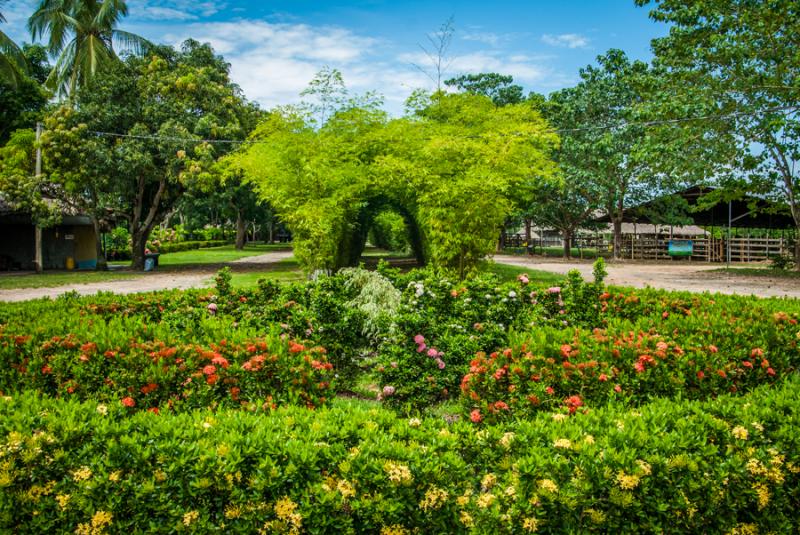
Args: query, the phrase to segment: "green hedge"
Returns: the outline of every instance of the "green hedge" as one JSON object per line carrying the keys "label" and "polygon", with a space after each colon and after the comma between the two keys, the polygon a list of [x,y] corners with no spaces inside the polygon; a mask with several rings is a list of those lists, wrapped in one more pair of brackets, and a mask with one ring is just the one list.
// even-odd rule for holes
{"label": "green hedge", "polygon": [[544,415],[507,426],[476,427],[464,421],[448,424],[439,419],[405,420],[386,410],[347,405],[313,411],[289,407],[267,416],[236,411],[128,415],[119,405],[100,410],[97,403],[40,399],[31,394],[0,399],[0,530],[17,533],[93,532],[358,533],[791,533],[800,529],[797,507],[800,499],[800,381],[795,376],[776,389],[761,388],[748,395],[702,402],[658,400],[635,411],[612,405],[582,416]]}
{"label": "green hedge", "polygon": [[168,242],[160,244],[157,248],[157,252],[162,254],[208,248],[223,246],[232,242],[223,240],[211,240],[207,241],[195,241],[173,242]]}

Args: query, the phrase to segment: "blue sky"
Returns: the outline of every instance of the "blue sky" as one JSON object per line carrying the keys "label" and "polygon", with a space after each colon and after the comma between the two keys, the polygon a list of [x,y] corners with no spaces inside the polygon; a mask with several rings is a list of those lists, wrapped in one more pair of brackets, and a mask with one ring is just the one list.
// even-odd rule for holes
{"label": "blue sky", "polygon": [[[635,59],[650,59],[649,40],[666,33],[666,27],[648,19],[648,9],[635,7],[633,0],[511,1],[426,1],[352,0],[347,2],[230,0],[226,1],[158,0],[128,0],[130,14],[119,26],[158,42],[176,45],[188,37],[210,42],[232,65],[232,78],[242,87],[247,97],[267,108],[299,101],[299,94],[317,70],[326,65],[340,69],[350,90],[356,94],[375,89],[386,97],[386,109],[399,114],[404,100],[415,87],[431,88],[432,81],[412,65],[429,67],[419,45],[452,14],[456,31],[450,49],[449,76],[470,72],[497,72],[511,75],[527,89],[545,93],[577,83],[578,69],[594,61],[595,57],[610,48],[620,48]],[[24,22],[34,8],[36,0],[11,0],[4,12],[9,22],[2,29],[18,41],[30,41]]]}

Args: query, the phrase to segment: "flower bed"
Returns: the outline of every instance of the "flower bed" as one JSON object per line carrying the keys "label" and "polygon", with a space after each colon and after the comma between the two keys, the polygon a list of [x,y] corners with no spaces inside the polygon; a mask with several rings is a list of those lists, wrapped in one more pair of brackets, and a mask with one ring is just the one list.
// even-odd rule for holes
{"label": "flower bed", "polygon": [[170,344],[157,340],[144,341],[133,339],[122,345],[106,341],[87,341],[73,335],[57,336],[38,344],[26,336],[0,335],[0,347],[7,363],[0,373],[0,391],[6,394],[29,389],[48,396],[90,399],[110,405],[121,404],[131,410],[183,410],[221,406],[243,406],[252,410],[286,404],[297,404],[313,408],[325,404],[334,392],[332,384],[334,373],[323,348],[306,346],[273,332],[269,337],[234,343],[223,340],[209,346],[190,344]]}
{"label": "flower bed", "polygon": [[567,419],[561,413],[541,414],[529,421],[478,428],[465,421],[447,425],[440,420],[403,419],[386,410],[343,406],[310,411],[289,406],[266,416],[231,410],[168,414],[128,414],[121,404],[98,410],[98,403],[44,399],[28,394],[0,400],[0,530],[18,533],[65,532],[118,532],[345,533],[477,532],[482,533],[719,533],[796,532],[800,527],[796,509],[800,480],[800,423],[797,400],[800,384],[794,377],[777,388],[760,388],[742,397],[724,396],[708,402],[659,400],[633,410],[614,405]]}

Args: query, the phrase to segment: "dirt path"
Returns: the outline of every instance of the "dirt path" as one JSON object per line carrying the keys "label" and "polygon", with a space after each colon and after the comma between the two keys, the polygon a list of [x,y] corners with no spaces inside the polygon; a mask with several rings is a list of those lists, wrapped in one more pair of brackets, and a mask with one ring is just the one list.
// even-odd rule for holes
{"label": "dirt path", "polygon": [[[608,262],[607,269],[609,274],[606,280],[608,284],[641,288],[650,287],[671,290],[747,295],[754,295],[762,297],[800,297],[800,280],[788,278],[758,277],[727,274],[721,271],[713,271],[721,268],[719,264],[679,262],[645,263],[622,262],[612,263]],[[573,269],[579,270],[584,278],[592,278],[592,261],[549,259],[507,255],[495,255],[496,262],[563,274]]]}
{"label": "dirt path", "polygon": [[[221,265],[199,265],[183,271],[161,272],[157,271],[143,274],[136,273],[135,278],[79,284],[72,284],[47,288],[0,289],[0,301],[21,301],[45,297],[54,298],[66,292],[75,291],[84,296],[101,292],[111,292],[123,294],[171,289],[184,289],[210,286],[214,275]],[[276,263],[292,256],[292,250],[268,252],[260,255],[248,257],[225,263],[232,266],[234,271],[244,271],[267,270]]]}

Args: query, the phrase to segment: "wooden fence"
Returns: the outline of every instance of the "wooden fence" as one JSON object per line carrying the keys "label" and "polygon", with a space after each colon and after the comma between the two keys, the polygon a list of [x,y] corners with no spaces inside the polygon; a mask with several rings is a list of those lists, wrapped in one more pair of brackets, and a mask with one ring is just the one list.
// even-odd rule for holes
{"label": "wooden fence", "polygon": [[[669,254],[669,241],[674,240],[692,240],[693,250],[690,259],[695,261],[716,262],[726,262],[728,253],[728,237],[716,238],[705,235],[693,237],[678,237],[624,234],[622,242],[622,258],[636,260],[667,260],[672,258]],[[730,240],[730,261],[735,262],[761,262],[778,255],[791,255],[788,240],[782,237],[776,238],[741,236],[732,236]],[[604,255],[612,253],[613,245],[611,238],[604,235],[591,236],[583,235],[573,240],[573,248],[581,249],[590,249]],[[543,247],[563,247],[563,239],[555,237],[533,239],[531,244],[538,250]],[[525,247],[524,235],[511,235],[506,237],[505,247]]]}

